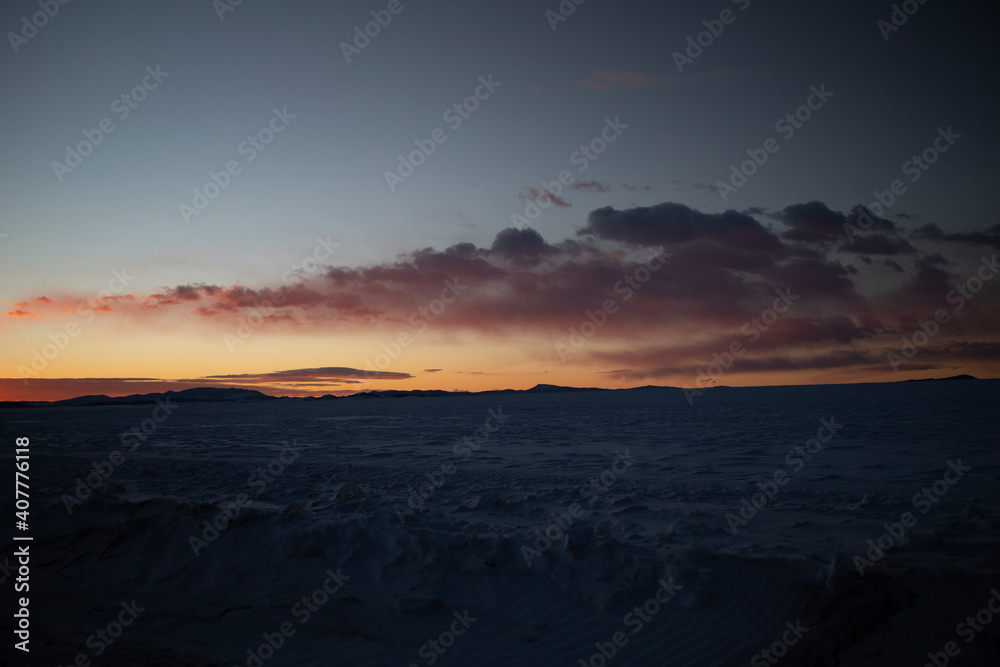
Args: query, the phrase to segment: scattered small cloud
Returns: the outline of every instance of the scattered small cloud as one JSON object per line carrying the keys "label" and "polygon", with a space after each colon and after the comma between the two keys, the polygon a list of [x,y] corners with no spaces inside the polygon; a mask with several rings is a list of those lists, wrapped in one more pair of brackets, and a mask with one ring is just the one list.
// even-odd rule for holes
{"label": "scattered small cloud", "polygon": [[572,184],[572,188],[577,191],[607,192],[612,189],[609,185],[593,180],[588,181],[578,181]]}
{"label": "scattered small cloud", "polygon": [[634,185],[626,183],[622,183],[621,186],[624,189],[630,192],[652,192],[653,190],[652,186],[646,185]]}
{"label": "scattered small cloud", "polygon": [[532,187],[526,187],[516,196],[525,201],[533,201],[535,202],[546,201],[560,207],[568,208],[573,205],[560,197],[555,195],[547,190],[542,190]]}

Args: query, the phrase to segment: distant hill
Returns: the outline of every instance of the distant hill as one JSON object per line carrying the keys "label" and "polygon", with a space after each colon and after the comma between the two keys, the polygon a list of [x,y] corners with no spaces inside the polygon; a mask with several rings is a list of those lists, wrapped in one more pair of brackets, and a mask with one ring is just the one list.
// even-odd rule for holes
{"label": "distant hill", "polygon": [[88,395],[53,402],[41,401],[3,402],[0,407],[51,407],[64,406],[87,407],[94,406],[154,404],[159,401],[169,400],[174,403],[237,402],[280,400],[256,390],[225,388],[201,387],[174,392],[170,391],[159,393],[139,394],[117,397],[110,397],[106,395]]}
{"label": "distant hill", "polygon": [[974,380],[980,379],[967,374],[962,374],[954,376],[942,378],[932,378],[914,379],[904,380],[901,382],[917,382],[940,381]]}
{"label": "distant hill", "polygon": [[[176,392],[172,391],[116,397],[101,395],[90,395],[52,402],[42,401],[0,401],[0,408],[32,408],[66,406],[84,407],[122,405],[145,405],[168,399],[175,403],[241,402],[246,403],[270,401],[312,401],[351,400],[453,396],[530,394],[560,394],[589,392],[622,391],[628,392],[667,389],[679,390],[681,388],[649,385],[639,387],[616,389],[573,387],[545,384],[539,384],[527,390],[504,389],[475,392],[436,390],[373,390],[340,397],[329,394],[319,397],[275,397],[251,389],[200,387]],[[904,380],[889,384],[897,384],[901,382],[918,382],[978,380],[975,376],[965,374],[944,378],[932,378],[916,380]],[[701,388],[704,389],[733,389],[722,386]]]}
{"label": "distant hill", "polygon": [[567,393],[593,391],[608,391],[610,390],[599,388],[583,388],[562,386],[546,384],[539,384],[525,391],[528,393]]}

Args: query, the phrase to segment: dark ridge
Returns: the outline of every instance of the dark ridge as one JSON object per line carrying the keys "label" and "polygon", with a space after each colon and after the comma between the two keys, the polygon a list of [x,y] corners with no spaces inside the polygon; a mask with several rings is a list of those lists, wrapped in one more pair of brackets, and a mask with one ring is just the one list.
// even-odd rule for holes
{"label": "dark ridge", "polygon": [[963,374],[954,376],[942,378],[932,378],[914,379],[904,380],[901,382],[917,382],[940,381],[972,380],[977,380],[980,379],[968,374]]}

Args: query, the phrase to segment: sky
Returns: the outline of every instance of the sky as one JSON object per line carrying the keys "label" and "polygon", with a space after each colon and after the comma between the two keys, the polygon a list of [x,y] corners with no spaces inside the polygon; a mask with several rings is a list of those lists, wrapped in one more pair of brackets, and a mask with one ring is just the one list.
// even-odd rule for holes
{"label": "sky", "polygon": [[975,3],[770,2],[742,0],[678,3],[526,0],[484,3],[408,0],[274,3],[197,0],[50,4],[17,0],[0,7],[1,47],[0,160],[0,400],[50,400],[88,394],[118,395],[199,386],[241,386],[277,395],[319,395],[383,389],[518,390],[540,383],[615,388],[650,384],[689,387],[878,382],[961,374],[1000,378],[1000,333],[995,259],[1000,235],[994,197],[1000,142],[996,20]]}

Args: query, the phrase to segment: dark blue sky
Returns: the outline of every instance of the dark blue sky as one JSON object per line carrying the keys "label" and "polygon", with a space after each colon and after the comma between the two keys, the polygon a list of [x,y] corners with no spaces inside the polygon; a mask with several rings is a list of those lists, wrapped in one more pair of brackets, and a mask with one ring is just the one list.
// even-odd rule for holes
{"label": "dark blue sky", "polygon": [[[201,269],[203,279],[246,278],[238,260],[218,257],[249,249],[247,237],[270,244],[275,256],[299,251],[290,234],[333,233],[361,261],[380,260],[417,247],[464,241],[487,243],[522,206],[517,194],[568,167],[571,153],[598,135],[606,117],[619,117],[630,129],[579,178],[609,183],[615,190],[564,197],[573,207],[547,211],[535,225],[548,238],[568,237],[592,207],[678,201],[706,211],[782,206],[819,199],[840,210],[866,203],[899,175],[904,161],[933,142],[938,127],[951,125],[963,138],[894,208],[955,228],[976,228],[993,221],[990,201],[998,146],[995,43],[987,39],[984,17],[959,3],[928,2],[886,43],[875,23],[891,14],[890,4],[864,2],[790,3],[744,2],[586,2],[553,32],[544,14],[558,2],[524,1],[487,3],[403,1],[403,11],[348,65],[340,47],[382,2],[275,3],[247,0],[219,20],[211,1],[68,3],[15,54],[9,43],[3,61],[3,196],[6,227],[26,228],[33,238],[4,280],[29,281],[40,257],[51,257],[62,281],[87,268],[83,256],[116,252],[118,243],[162,266],[163,280],[195,253],[221,260]],[[824,84],[835,96],[730,200],[693,185],[715,183],[772,135],[775,121],[805,102],[810,86]],[[190,225],[184,225],[177,207],[237,154],[240,142],[266,125],[274,107],[287,108],[296,120]],[[383,174],[442,122],[442,112],[475,91],[478,76],[492,74],[502,85],[407,182],[391,194]],[[140,83],[147,65],[171,73],[82,165],[59,182],[50,164],[65,160],[65,147],[112,113],[111,101]],[[697,85],[681,82],[671,55],[728,7],[737,18],[685,72]],[[642,74],[645,84],[597,90],[578,85],[603,69]],[[4,3],[0,25],[18,33],[22,17],[39,10],[34,2]],[[653,192],[624,192],[618,184],[652,187]]]}

